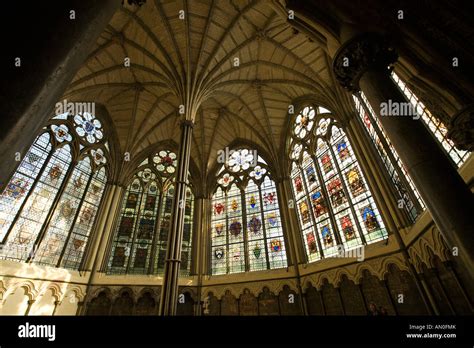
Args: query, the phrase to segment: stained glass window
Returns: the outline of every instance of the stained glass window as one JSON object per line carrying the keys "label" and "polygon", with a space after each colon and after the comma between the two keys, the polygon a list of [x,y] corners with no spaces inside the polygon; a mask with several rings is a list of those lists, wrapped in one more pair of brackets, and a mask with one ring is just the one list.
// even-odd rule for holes
{"label": "stained glass window", "polygon": [[[93,228],[97,211],[99,207],[107,178],[108,148],[103,136],[102,124],[94,115],[87,113],[73,115],[65,113],[52,118],[32,144],[0,196],[0,239],[2,243],[0,258],[75,269],[80,267],[89,236]],[[89,121],[93,128],[88,133],[78,127],[78,119]]]}
{"label": "stained glass window", "polygon": [[174,192],[174,186],[171,185],[168,189],[164,190],[163,201],[161,208],[161,217],[160,222],[159,239],[157,245],[158,250],[157,269],[164,269],[166,256],[167,246],[167,240],[171,226],[171,221],[172,207]]}
{"label": "stained glass window", "polygon": [[447,136],[448,129],[439,119],[435,117],[421,101],[393,71],[391,77],[396,84],[410,102],[422,119],[424,123],[441,145],[446,152],[452,159],[455,164],[460,168],[470,155],[470,152],[459,149],[456,148],[451,140]]}
{"label": "stained glass window", "polygon": [[343,250],[349,250],[359,246],[382,240],[387,238],[387,231],[358,162],[349,140],[342,128],[333,118],[329,110],[316,106],[306,106],[296,116],[290,143],[291,179],[297,212],[308,259],[311,263],[322,258],[336,256]]}
{"label": "stained glass window", "polygon": [[397,152],[386,135],[380,122],[374,111],[362,91],[358,96],[353,96],[354,102],[359,115],[359,120],[363,126],[374,145],[377,152],[385,167],[390,178],[394,185],[398,199],[398,206],[405,209],[410,220],[414,222],[418,215],[425,209],[425,205],[411,178],[401,160]]}
{"label": "stained glass window", "polygon": [[275,183],[271,178],[270,170],[264,160],[253,151],[246,149],[239,149],[231,154],[229,158],[218,172],[217,185],[212,202],[211,250],[212,274],[224,274],[280,268],[287,267],[286,253]]}
{"label": "stained glass window", "polygon": [[[142,161],[128,186],[123,198],[121,213],[117,223],[107,270],[108,274],[160,274],[164,271],[168,237],[171,225],[172,206],[174,194],[174,175],[177,164],[177,156],[173,151],[161,150]],[[186,200],[184,204],[185,218],[181,259],[181,275],[188,275],[190,270],[193,220],[193,195],[191,190],[188,186],[186,193]]]}

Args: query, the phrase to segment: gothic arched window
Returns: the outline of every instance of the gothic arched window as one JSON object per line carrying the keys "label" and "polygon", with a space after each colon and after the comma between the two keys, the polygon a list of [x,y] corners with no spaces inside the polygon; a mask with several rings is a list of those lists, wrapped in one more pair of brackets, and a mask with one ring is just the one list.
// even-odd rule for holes
{"label": "gothic arched window", "polygon": [[229,157],[220,169],[217,176],[217,186],[212,201],[212,230],[211,234],[212,248],[212,274],[222,274],[271,269],[287,267],[286,252],[275,183],[272,179],[270,171],[266,163],[256,152],[244,148],[231,152]]}
{"label": "gothic arched window", "polygon": [[[378,117],[362,91],[353,96],[355,105],[360,117],[360,121],[367,132],[382,160],[393,183],[399,197],[399,205],[404,207],[412,221],[425,209],[425,204],[422,199],[411,178],[385,132]],[[464,162],[468,159],[470,152],[461,150],[456,148],[451,140],[447,138],[447,129],[445,125],[431,113],[419,99],[396,74],[392,71],[391,76],[394,82],[405,96],[430,132],[450,157],[457,167],[461,167]]]}
{"label": "gothic arched window", "polygon": [[[108,265],[108,273],[123,274],[156,274],[162,272],[164,268],[167,247],[168,235],[170,231],[172,208],[174,193],[174,176],[177,164],[177,157],[174,152],[167,150],[161,150],[145,159],[137,169],[124,195],[121,212],[116,229]],[[184,231],[181,258],[181,273],[188,275],[190,270],[193,217],[193,207],[194,199],[191,191],[188,187],[186,194]]]}
{"label": "gothic arched window", "polygon": [[360,166],[347,136],[328,110],[318,106],[306,106],[297,114],[293,127],[290,145],[291,175],[292,183],[300,225],[309,261],[313,261],[326,257],[340,255],[342,250],[349,250],[362,245],[371,243],[387,238],[387,232]]}
{"label": "gothic arched window", "polygon": [[397,152],[386,135],[382,126],[374,111],[370,105],[363,92],[359,92],[358,96],[353,95],[354,103],[359,115],[359,120],[374,145],[377,152],[385,167],[390,178],[393,183],[399,200],[397,205],[406,211],[410,220],[414,222],[419,214],[425,209],[425,205],[408,172],[402,162]]}
{"label": "gothic arched window", "polygon": [[94,115],[85,112],[74,116],[66,113],[53,117],[42,130],[24,156],[12,177],[5,187],[0,197],[0,238],[2,245],[0,257],[4,259],[32,262],[48,265],[75,269],[79,268],[99,207],[107,178],[107,164],[109,160],[108,145],[105,139],[102,124]]}
{"label": "gothic arched window", "polygon": [[435,117],[421,101],[393,71],[390,76],[420,116],[426,126],[437,140],[456,165],[457,167],[461,167],[468,158],[471,152],[458,149],[455,147],[453,142],[447,137],[448,129],[439,119]]}

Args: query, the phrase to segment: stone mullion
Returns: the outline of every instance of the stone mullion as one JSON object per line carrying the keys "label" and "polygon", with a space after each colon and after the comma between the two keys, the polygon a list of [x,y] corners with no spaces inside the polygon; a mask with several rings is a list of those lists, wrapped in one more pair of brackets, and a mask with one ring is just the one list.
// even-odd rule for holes
{"label": "stone mullion", "polygon": [[247,222],[246,196],[245,190],[244,189],[240,189],[241,202],[241,206],[242,216],[241,216],[244,241],[244,250],[245,266],[245,270],[246,272],[250,270],[249,255],[248,237]]}
{"label": "stone mullion", "polygon": [[[328,147],[330,152],[332,156],[337,170],[340,177],[342,186],[345,193],[347,197],[347,201],[349,205],[349,209],[352,211],[354,221],[360,232],[359,235],[361,239],[363,245],[367,244],[362,227],[359,222],[358,218],[351,199],[349,194],[349,190],[344,179],[344,175],[340,168],[334,152],[332,148],[332,144],[328,140]],[[351,164],[356,164],[358,159],[354,159],[356,160]],[[361,176],[363,175],[362,168],[360,168]],[[369,187],[366,187],[366,190],[369,190]],[[367,198],[364,200],[369,201]],[[361,200],[359,203],[363,201]]]}
{"label": "stone mullion", "polygon": [[262,193],[261,192],[261,185],[263,185],[263,182],[258,185],[258,190],[260,202],[260,209],[263,233],[263,238],[265,249],[266,257],[267,269],[270,269],[270,263],[269,259],[270,255],[268,248],[268,242],[266,229],[264,217]]}
{"label": "stone mullion", "polygon": [[68,233],[61,252],[60,256],[56,265],[56,267],[60,267],[63,258],[69,241],[70,239],[78,218],[81,209],[84,203],[84,201],[91,183],[93,179],[93,173],[91,172],[87,183],[83,193],[81,197],[80,202],[78,206],[72,223],[69,229],[68,228]]}
{"label": "stone mullion", "polygon": [[148,186],[144,186],[142,191],[140,194],[140,198],[138,204],[138,210],[134,210],[137,212],[136,217],[136,221],[131,238],[130,252],[125,271],[125,274],[128,274],[131,265],[133,254],[133,249],[136,243],[136,239],[140,225],[140,219],[142,215],[142,209],[141,209],[143,201],[144,201],[146,193],[148,190]]}
{"label": "stone mullion", "polygon": [[[293,188],[291,183],[290,183],[291,197],[293,198],[294,206],[294,210],[298,209],[297,204],[296,194],[294,188]],[[298,222],[296,222],[299,227],[299,233],[302,237],[303,231],[303,227],[302,222],[299,216],[298,217],[298,212],[295,211],[295,217],[297,221]],[[304,260],[306,263],[309,261],[305,245],[304,238],[303,236],[302,239],[302,245]],[[316,226],[312,226],[315,234],[315,238],[317,239],[317,233]],[[298,168],[301,174],[302,174],[300,167],[298,165]],[[292,176],[291,178],[290,176],[289,180],[293,180]],[[307,200],[307,195],[305,195],[305,199]],[[290,221],[292,220],[290,215]],[[318,243],[318,247],[319,249],[319,245]],[[291,226],[291,221],[290,224]]]}
{"label": "stone mullion", "polygon": [[[383,216],[389,223],[391,230],[399,229],[397,226],[409,226],[413,223],[414,219],[406,208],[402,209],[398,208],[399,201],[402,197],[400,192],[395,188],[395,184],[391,177],[389,171],[376,148],[368,133],[361,129],[362,121],[356,117],[355,123],[351,123],[354,129],[348,129],[348,133],[352,139],[353,136],[363,144],[351,143],[354,148],[358,147],[360,155],[359,162],[365,165],[368,171],[377,173],[377,177],[381,181],[381,185],[377,184],[377,178],[368,176],[367,180],[371,181],[371,187],[378,204],[383,207],[385,211],[390,212],[391,217]],[[403,182],[399,180],[402,189],[406,191],[409,196],[408,192]],[[394,173],[398,173],[395,168],[399,165],[393,164]],[[407,201],[411,201],[411,197],[406,197]],[[365,152],[365,149],[369,153],[369,157]],[[416,210],[416,206],[411,208]],[[387,156],[386,160],[390,161]]]}
{"label": "stone mullion", "polygon": [[229,243],[229,218],[227,210],[227,205],[228,191],[224,192],[224,203],[225,209],[224,207],[225,217],[225,228],[226,226],[225,233],[226,231],[225,240],[225,249],[224,247],[225,253],[226,273],[227,274],[231,273],[230,272],[229,257],[228,258],[230,248]]}
{"label": "stone mullion", "polygon": [[[6,242],[13,228],[20,217],[24,207],[39,182],[46,168],[56,150],[53,146],[52,147],[45,160],[39,172],[24,200],[20,206],[7,232],[3,238],[2,243],[1,241],[2,244]],[[13,177],[14,173],[12,176]]]}
{"label": "stone mullion", "polygon": [[[363,171],[373,175],[366,175],[365,178],[371,191],[374,200],[378,207],[382,212],[380,216],[390,234],[397,233],[400,225],[405,226],[411,225],[412,222],[406,209],[399,209],[397,203],[398,202],[397,193],[394,189],[393,184],[388,175],[388,171],[383,169],[385,168],[373,145],[368,137],[368,134],[361,134],[357,128],[358,124],[352,123],[351,127],[347,128],[347,132],[348,138],[358,140],[351,143],[355,154]],[[376,163],[370,161],[365,154],[365,150],[372,152],[372,158]],[[389,199],[386,199],[387,195]]]}
{"label": "stone mullion", "polygon": [[[373,116],[364,101],[361,97],[359,93],[357,93],[356,96],[358,98],[359,102],[368,116],[379,139],[384,149],[398,176],[399,180],[401,180],[406,191],[409,196],[411,201],[419,215],[423,210],[409,183],[406,179],[405,175],[398,164],[389,146],[387,141],[379,128],[379,127]],[[361,122],[360,118],[358,116],[357,119]],[[375,148],[375,144],[371,141],[372,144]],[[388,174],[387,170],[384,171]],[[389,180],[393,183],[391,179]]]}
{"label": "stone mullion", "polygon": [[52,204],[50,208],[42,226],[36,238],[34,243],[30,254],[26,260],[26,262],[32,262],[35,257],[35,252],[36,248],[38,248],[42,241],[51,222],[52,216],[57,207],[62,196],[75,168],[78,163],[72,159],[71,162],[66,172],[63,180],[55,196]]}
{"label": "stone mullion", "polygon": [[[321,257],[321,259],[324,258],[324,253],[321,242],[319,238],[318,226],[316,220],[316,218],[313,211],[313,208],[310,196],[310,192],[308,187],[304,173],[304,170],[301,165],[298,165],[298,168],[301,174],[301,176],[305,191],[305,197],[307,201],[308,205],[308,208],[310,212],[310,218],[314,227],[315,238],[317,242]],[[320,186],[322,186],[322,184],[320,181]]]}
{"label": "stone mullion", "polygon": [[162,207],[163,205],[163,201],[165,200],[165,196],[164,189],[160,191],[156,217],[154,231],[155,232],[152,238],[152,247],[151,251],[149,268],[148,273],[150,274],[154,274],[155,259],[157,256],[157,245],[159,237],[160,231],[161,221],[163,217]]}
{"label": "stone mullion", "polygon": [[[113,224],[110,237],[110,242],[106,248],[104,262],[100,266],[101,271],[107,271],[110,258],[112,257],[116,247],[117,247],[119,234],[119,230],[122,216],[125,211],[126,203],[126,199],[130,193],[130,185],[126,188],[124,188],[120,194],[120,198],[119,202],[116,207],[116,213],[114,217],[115,218]],[[104,229],[106,225],[106,222],[104,222]],[[109,209],[111,209],[112,203],[111,205]],[[112,194],[115,195],[115,192]]]}
{"label": "stone mullion", "polygon": [[[320,184],[321,191],[325,198],[325,202],[329,216],[329,220],[333,228],[333,235],[336,240],[337,244],[343,246],[343,242],[340,235],[332,205],[331,198],[327,190],[326,186],[326,182],[323,177],[321,173],[321,168],[318,162],[318,159],[316,155],[310,155],[315,167],[315,171],[318,177]],[[319,236],[317,233],[317,237],[319,241]]]}
{"label": "stone mullion", "polygon": [[201,273],[206,274],[212,275],[212,199],[206,197],[203,206],[203,214],[205,221],[205,229],[203,229],[204,237],[203,241],[207,251],[202,253],[202,265]]}

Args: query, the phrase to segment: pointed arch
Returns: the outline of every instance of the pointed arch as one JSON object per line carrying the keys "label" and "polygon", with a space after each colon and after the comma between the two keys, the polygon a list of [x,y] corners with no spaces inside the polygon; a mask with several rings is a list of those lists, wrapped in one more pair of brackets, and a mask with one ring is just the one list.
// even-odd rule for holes
{"label": "pointed arch", "polygon": [[276,187],[269,164],[260,156],[260,152],[242,146],[231,149],[227,148],[221,151],[217,161],[221,164],[216,170],[212,203],[211,242],[211,268],[212,274],[223,274],[281,268],[287,267],[287,259],[279,208]]}
{"label": "pointed arch", "polygon": [[80,267],[89,238],[95,224],[96,217],[115,156],[111,151],[110,139],[115,139],[113,130],[108,130],[106,110],[100,106],[97,111],[94,103],[65,102],[56,104],[56,114],[43,127],[21,161],[0,195],[0,241],[4,245],[0,253],[0,258],[24,262],[33,262],[46,265],[75,269]]}
{"label": "pointed arch", "polygon": [[310,262],[329,257],[346,257],[346,252],[387,238],[388,234],[361,167],[352,148],[350,141],[344,130],[344,126],[330,110],[313,103],[308,103],[300,106],[291,117],[292,122],[287,141],[291,178],[300,228],[304,239],[307,256]]}
{"label": "pointed arch", "polygon": [[[164,269],[168,238],[171,225],[172,203],[174,197],[175,175],[178,162],[176,144],[171,141],[166,141],[152,147],[148,147],[135,157],[125,172],[124,181],[127,188],[124,195],[120,215],[117,221],[107,268],[107,274],[161,274]],[[193,230],[194,196],[190,179],[184,204],[185,214],[184,231],[181,256],[181,274],[189,275],[191,263],[191,249]]]}

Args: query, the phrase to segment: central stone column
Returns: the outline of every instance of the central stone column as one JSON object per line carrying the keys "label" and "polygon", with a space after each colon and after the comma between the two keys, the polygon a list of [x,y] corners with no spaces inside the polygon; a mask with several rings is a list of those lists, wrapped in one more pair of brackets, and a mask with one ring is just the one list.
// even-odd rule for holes
{"label": "central stone column", "polygon": [[451,248],[458,248],[453,250],[453,256],[459,256],[461,262],[474,280],[474,263],[473,259],[474,243],[474,220],[472,216],[474,209],[473,195],[449,158],[419,117],[413,115],[381,116],[381,110],[388,105],[402,106],[409,102],[391,78],[389,66],[397,60],[397,54],[382,36],[377,34],[367,33],[355,37],[346,42],[336,54],[333,65],[334,72],[341,85],[353,93],[362,90],[377,114],[387,134],[419,191],[434,221]]}
{"label": "central stone column", "polygon": [[178,281],[180,268],[182,244],[184,225],[186,190],[189,165],[192,134],[194,123],[189,120],[184,120],[181,125],[182,130],[181,135],[180,148],[178,158],[178,166],[176,175],[175,188],[172,212],[172,220],[171,229],[168,238],[167,250],[165,264],[163,283],[160,300],[159,315],[176,315],[178,296]]}

